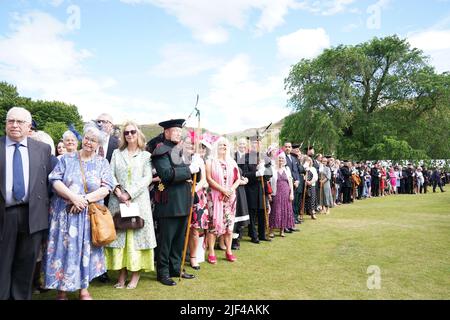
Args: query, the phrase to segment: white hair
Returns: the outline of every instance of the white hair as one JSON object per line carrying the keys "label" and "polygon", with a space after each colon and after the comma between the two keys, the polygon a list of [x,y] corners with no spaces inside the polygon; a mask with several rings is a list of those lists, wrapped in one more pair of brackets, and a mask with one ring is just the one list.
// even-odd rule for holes
{"label": "white hair", "polygon": [[112,124],[113,120],[113,119],[111,115],[107,113],[104,113],[100,114],[97,118],[97,119],[101,117],[108,118],[108,119]]}
{"label": "white hair", "polygon": [[99,145],[102,145],[105,140],[105,137],[106,133],[98,129],[98,127],[92,122],[87,122],[89,123],[85,124],[83,131],[83,137],[85,136],[89,133],[93,134],[98,140]]}
{"label": "white hair", "polygon": [[6,119],[8,119],[12,113],[17,113],[25,117],[22,119],[31,124],[32,120],[32,117],[30,112],[26,109],[22,107],[13,107],[7,111]]}
{"label": "white hair", "polygon": [[64,132],[62,136],[62,139],[65,140],[71,136],[72,137],[77,141],[78,141],[77,137],[76,136],[72,131],[68,130]]}
{"label": "white hair", "polygon": [[30,137],[31,138],[37,141],[39,141],[48,144],[51,148],[51,154],[54,155],[55,155],[55,149],[54,142],[50,135],[43,131],[34,131]]}
{"label": "white hair", "polygon": [[214,143],[212,150],[211,156],[215,159],[218,159],[218,148],[219,144],[224,143],[226,144],[227,148],[227,152],[225,157],[226,159],[226,161],[233,160],[232,156],[231,155],[231,146],[229,142],[229,140],[222,136]]}

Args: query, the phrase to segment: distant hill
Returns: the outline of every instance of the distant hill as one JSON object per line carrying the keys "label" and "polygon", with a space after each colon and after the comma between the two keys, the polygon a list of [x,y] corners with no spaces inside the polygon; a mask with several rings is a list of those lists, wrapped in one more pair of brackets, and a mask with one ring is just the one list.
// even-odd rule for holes
{"label": "distant hill", "polygon": [[[248,137],[256,135],[256,131],[262,132],[267,126],[264,126],[259,128],[251,128],[226,134],[227,138],[232,141],[241,137]],[[157,124],[146,124],[140,126],[145,136],[147,141],[156,136],[162,132],[162,128]],[[266,141],[265,145],[266,144],[275,143],[279,141],[273,141],[278,135],[282,127],[284,122],[284,118],[279,121],[272,124],[269,129],[266,133],[266,135],[271,137],[270,141]],[[207,128],[202,128],[203,131],[207,131],[213,134],[218,134],[212,131]]]}

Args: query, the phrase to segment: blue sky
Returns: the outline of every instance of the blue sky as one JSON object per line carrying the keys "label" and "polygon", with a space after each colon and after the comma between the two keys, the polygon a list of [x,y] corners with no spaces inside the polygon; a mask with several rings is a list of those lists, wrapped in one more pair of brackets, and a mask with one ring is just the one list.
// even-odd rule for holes
{"label": "blue sky", "polygon": [[[110,112],[117,124],[129,118],[142,124],[159,122],[168,118],[187,117],[194,105],[196,94],[200,95],[199,107],[202,115],[202,125],[216,132],[226,133],[253,127],[261,127],[272,121],[277,121],[291,112],[286,106],[287,98],[283,83],[291,65],[303,58],[314,58],[326,48],[344,44],[355,44],[379,37],[395,34],[408,39],[414,47],[422,48],[439,73],[450,69],[450,0],[419,1],[395,0],[332,0],[324,1],[306,0],[100,0],[0,0],[0,80],[17,85],[20,94],[35,99],[59,100],[77,105],[84,120],[94,119],[101,112]],[[194,119],[189,125],[196,125]]]}

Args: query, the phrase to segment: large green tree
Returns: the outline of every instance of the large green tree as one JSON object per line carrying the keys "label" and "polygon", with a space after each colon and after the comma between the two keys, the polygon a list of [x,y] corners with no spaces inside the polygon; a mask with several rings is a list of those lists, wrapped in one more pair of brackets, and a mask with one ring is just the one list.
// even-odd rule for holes
{"label": "large green tree", "polygon": [[37,122],[39,130],[48,130],[51,132],[48,132],[56,142],[61,138],[60,134],[66,130],[69,124],[73,124],[80,131],[83,125],[82,119],[75,105],[69,105],[65,103],[56,101],[46,101],[40,100],[34,101],[29,98],[20,96],[16,87],[6,82],[0,82],[0,135],[4,135],[6,114],[9,109],[15,106],[20,106],[25,108],[30,111],[34,120]]}
{"label": "large green tree", "polygon": [[[450,126],[449,107],[449,100],[450,74],[436,74],[421,51],[411,47],[407,41],[394,36],[378,38],[353,46],[340,46],[326,50],[314,59],[304,59],[292,67],[289,75],[285,80],[285,86],[290,96],[289,105],[296,113],[287,119],[281,133],[282,137],[294,140],[314,142],[326,152],[335,152],[338,156],[355,158],[420,157],[427,155],[434,157],[449,157],[449,132],[441,127]],[[430,128],[428,124],[436,122],[436,116],[440,117],[441,126]],[[430,142],[438,143],[444,147],[430,146]],[[424,138],[430,137],[431,141]]]}

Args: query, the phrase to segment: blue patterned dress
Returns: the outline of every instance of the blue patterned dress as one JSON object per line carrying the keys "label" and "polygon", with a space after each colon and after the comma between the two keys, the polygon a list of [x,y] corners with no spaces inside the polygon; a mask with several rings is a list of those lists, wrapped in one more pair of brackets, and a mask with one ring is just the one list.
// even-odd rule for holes
{"label": "blue patterned dress", "polygon": [[[50,225],[47,246],[43,261],[43,269],[45,277],[45,288],[56,289],[63,291],[73,291],[88,288],[90,280],[106,272],[104,252],[102,247],[94,247],[91,242],[91,233],[90,220],[86,209],[80,213],[68,213],[70,203],[56,194],[51,200],[49,220]],[[63,156],[49,176],[49,180],[52,184],[57,180],[61,181],[72,191],[78,194],[85,194],[81,173],[78,153],[74,152]],[[91,161],[82,161],[89,194],[101,187],[105,187],[111,190],[113,185],[113,180],[110,167],[107,160],[96,155]]]}

